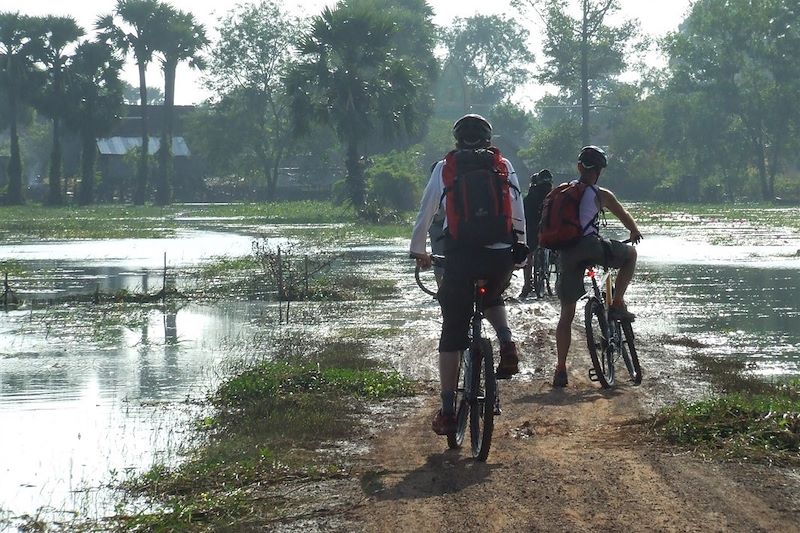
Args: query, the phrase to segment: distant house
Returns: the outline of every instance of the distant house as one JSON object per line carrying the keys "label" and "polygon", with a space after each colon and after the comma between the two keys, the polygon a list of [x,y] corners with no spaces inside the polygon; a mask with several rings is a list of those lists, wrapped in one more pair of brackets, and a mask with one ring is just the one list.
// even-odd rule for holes
{"label": "distant house", "polygon": [[[130,195],[135,181],[137,157],[141,146],[141,122],[140,105],[126,105],[124,115],[108,137],[96,139],[99,154],[98,165],[102,177],[99,192],[105,200],[122,199]],[[204,172],[197,158],[192,158],[192,153],[183,135],[187,115],[194,110],[194,106],[175,106],[174,110],[172,147],[174,188],[176,197],[187,200],[198,198]],[[151,191],[157,171],[156,155],[160,147],[160,137],[164,120],[163,106],[148,106],[148,153],[151,157],[149,180]]]}

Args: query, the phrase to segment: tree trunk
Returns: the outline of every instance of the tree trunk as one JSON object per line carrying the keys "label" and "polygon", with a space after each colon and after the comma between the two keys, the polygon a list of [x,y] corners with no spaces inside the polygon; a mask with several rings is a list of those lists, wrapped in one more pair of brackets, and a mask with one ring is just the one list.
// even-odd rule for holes
{"label": "tree trunk", "polygon": [[759,181],[761,188],[762,200],[769,201],[773,199],[770,194],[770,190],[768,181],[766,163],[766,155],[762,132],[751,134],[751,141],[753,145],[756,165],[758,173]]}
{"label": "tree trunk", "polygon": [[95,137],[92,131],[83,131],[81,137],[82,142],[81,163],[81,182],[78,197],[78,203],[81,205],[88,205],[94,202],[94,195],[95,163],[97,150]]}
{"label": "tree trunk", "polygon": [[176,64],[169,60],[164,67],[165,81],[164,106],[164,121],[158,155],[159,166],[158,167],[158,186],[156,196],[156,203],[161,206],[168,205],[172,199],[172,192],[170,180],[170,169],[172,161],[172,117],[174,105],[174,93]]}
{"label": "tree trunk", "polygon": [[351,203],[358,213],[361,211],[365,203],[365,182],[363,169],[361,164],[356,141],[348,142],[346,157],[347,182]]}
{"label": "tree trunk", "polygon": [[133,199],[134,205],[144,205],[147,197],[149,142],[148,119],[148,109],[146,79],[145,72],[147,67],[143,62],[139,62],[138,66],[139,74],[140,109],[141,121],[140,127],[141,139],[141,143],[137,165],[136,181]]}
{"label": "tree trunk", "polygon": [[[7,197],[7,203],[11,205],[20,205],[24,203],[22,191],[22,172],[17,121],[17,90],[13,81],[8,86],[9,102],[10,136],[10,158],[8,166],[8,173],[9,179]],[[8,57],[8,71],[11,72],[11,57]]]}
{"label": "tree trunk", "polygon": [[53,127],[52,131],[53,135],[49,175],[49,192],[47,201],[48,205],[56,206],[63,203],[61,180],[62,161],[61,126],[59,116],[53,117]]}
{"label": "tree trunk", "polygon": [[274,201],[276,199],[277,189],[277,185],[279,177],[279,171],[280,163],[282,160],[282,150],[278,150],[273,158],[273,162],[268,187],[268,197],[270,201]]}
{"label": "tree trunk", "polygon": [[581,132],[582,142],[584,146],[590,144],[589,122],[590,98],[589,92],[588,51],[588,0],[583,0],[583,12],[581,38],[581,101],[582,121]]}

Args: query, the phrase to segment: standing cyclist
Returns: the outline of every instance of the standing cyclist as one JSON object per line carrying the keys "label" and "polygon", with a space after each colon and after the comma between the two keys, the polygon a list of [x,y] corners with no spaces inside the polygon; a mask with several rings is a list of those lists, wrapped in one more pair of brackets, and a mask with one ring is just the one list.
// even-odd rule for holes
{"label": "standing cyclist", "polygon": [[565,387],[568,382],[566,367],[566,360],[571,341],[571,326],[575,313],[577,300],[585,293],[584,272],[587,264],[598,264],[619,269],[614,297],[609,312],[610,317],[633,321],[636,317],[627,310],[623,297],[635,271],[637,253],[633,246],[618,241],[601,238],[599,234],[599,216],[601,211],[606,208],[619,219],[629,232],[631,243],[638,243],[642,236],[634,220],[611,191],[596,185],[603,168],[607,167],[607,158],[605,152],[597,146],[587,146],[582,148],[578,157],[577,169],[580,176],[573,184],[585,184],[585,190],[580,200],[579,215],[583,236],[576,244],[561,250],[559,256],[561,273],[557,287],[557,293],[561,303],[561,311],[556,333],[558,359],[553,382],[553,387]]}
{"label": "standing cyclist", "polygon": [[[452,128],[457,148],[435,165],[425,190],[411,239],[410,252],[420,268],[429,268],[432,262],[431,255],[426,252],[426,234],[437,211],[441,208],[445,215],[444,223],[446,256],[443,278],[438,294],[443,320],[439,346],[439,365],[442,406],[433,419],[432,428],[439,435],[452,434],[456,429],[455,403],[460,355],[469,345],[469,324],[472,313],[474,279],[487,279],[484,313],[500,338],[500,362],[497,369],[497,378],[504,379],[518,372],[518,354],[507,320],[502,294],[509,282],[515,263],[523,263],[526,256],[524,214],[517,176],[510,162],[501,156],[499,150],[491,146],[492,126],[481,115],[469,114],[459,119]],[[506,209],[510,211],[505,218],[506,230],[502,236],[485,244],[464,242],[466,226],[456,209],[457,201],[453,191],[458,180],[464,183],[463,175],[485,164],[489,165],[490,176],[502,176],[505,193],[501,194]],[[480,232],[495,225],[486,224],[474,229]],[[515,234],[521,242],[516,246]]]}
{"label": "standing cyclist", "polygon": [[528,192],[524,199],[524,208],[526,223],[527,244],[529,249],[527,263],[523,268],[524,284],[519,298],[524,298],[530,294],[533,288],[533,261],[534,253],[538,245],[538,231],[542,210],[542,205],[545,198],[552,188],[552,174],[548,169],[543,169],[531,176],[531,180]]}

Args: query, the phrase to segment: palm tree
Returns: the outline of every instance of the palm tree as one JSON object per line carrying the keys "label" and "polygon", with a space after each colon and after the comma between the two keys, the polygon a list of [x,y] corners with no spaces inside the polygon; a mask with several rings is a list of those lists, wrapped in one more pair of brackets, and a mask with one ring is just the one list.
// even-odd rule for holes
{"label": "palm tree", "polygon": [[34,71],[33,63],[42,44],[36,35],[38,20],[34,17],[25,16],[18,13],[2,12],[0,16],[0,84],[4,86],[7,97],[8,113],[10,132],[10,158],[8,168],[9,182],[7,192],[7,204],[18,205],[24,203],[22,188],[22,173],[18,131],[18,115],[22,91]]}
{"label": "palm tree", "polygon": [[119,75],[123,62],[114,55],[114,51],[107,43],[94,41],[81,43],[76,49],[74,57],[65,75],[65,94],[68,102],[66,119],[69,126],[80,134],[81,146],[81,181],[78,193],[78,203],[82,205],[91,204],[94,200],[95,163],[97,152],[97,138],[107,134],[111,129],[121,109],[122,103],[122,86]]}
{"label": "palm tree", "polygon": [[346,149],[347,184],[351,203],[361,213],[365,204],[366,188],[362,155],[366,142],[377,135],[390,138],[402,131],[411,132],[419,126],[417,106],[419,82],[417,73],[401,55],[395,54],[394,39],[397,28],[385,10],[372,9],[368,2],[342,2],[334,9],[326,8],[320,15],[313,18],[311,32],[300,41],[299,50],[302,59],[287,76],[287,89],[292,98],[293,116],[298,133],[306,132],[311,121],[332,125]]}
{"label": "palm tree", "polygon": [[118,0],[113,15],[107,15],[97,19],[96,26],[102,38],[107,40],[124,53],[132,52],[138,67],[141,124],[141,144],[139,152],[136,183],[133,198],[133,204],[143,205],[147,197],[149,137],[148,126],[148,90],[146,82],[146,70],[153,57],[157,37],[163,28],[165,10],[167,6],[158,0]]}
{"label": "palm tree", "polygon": [[61,120],[65,109],[64,82],[64,70],[69,58],[65,53],[67,47],[84,35],[84,30],[80,28],[74,18],[66,17],[48,16],[41,20],[44,40],[40,62],[44,65],[47,75],[47,87],[39,108],[52,119],[52,144],[49,173],[49,191],[47,203],[51,205],[60,205],[63,201],[61,181],[62,161],[61,128]]}
{"label": "palm tree", "polygon": [[176,69],[179,63],[186,61],[193,68],[203,69],[205,65],[204,59],[199,54],[208,43],[203,25],[198,23],[192,14],[171,8],[166,8],[163,12],[165,27],[158,39],[156,48],[160,54],[165,83],[164,88],[164,121],[158,155],[158,177],[156,195],[156,204],[167,205],[171,202],[172,192],[170,180],[172,157],[172,143]]}

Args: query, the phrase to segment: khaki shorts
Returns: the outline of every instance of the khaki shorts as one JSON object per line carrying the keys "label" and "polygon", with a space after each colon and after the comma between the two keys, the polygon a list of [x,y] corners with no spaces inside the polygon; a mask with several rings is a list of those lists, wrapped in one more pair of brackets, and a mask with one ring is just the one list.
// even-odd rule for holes
{"label": "khaki shorts", "polygon": [[604,239],[596,235],[584,236],[577,244],[559,251],[560,276],[556,288],[557,295],[561,301],[570,303],[578,301],[586,292],[584,283],[585,271],[588,266],[599,265],[614,268],[621,268],[629,259],[631,255],[631,246],[620,241]]}

